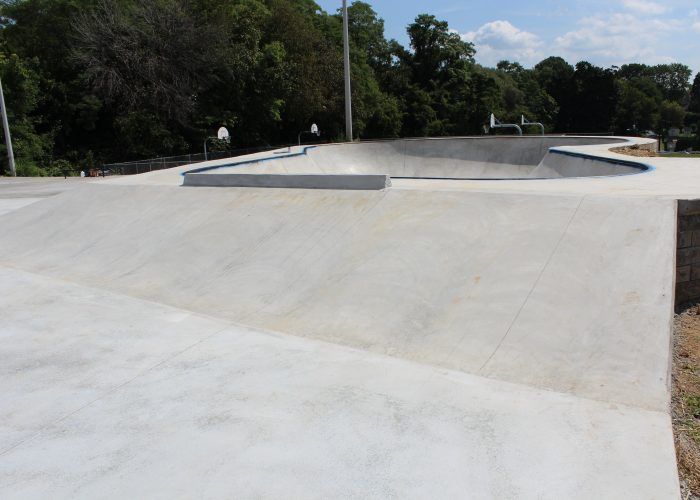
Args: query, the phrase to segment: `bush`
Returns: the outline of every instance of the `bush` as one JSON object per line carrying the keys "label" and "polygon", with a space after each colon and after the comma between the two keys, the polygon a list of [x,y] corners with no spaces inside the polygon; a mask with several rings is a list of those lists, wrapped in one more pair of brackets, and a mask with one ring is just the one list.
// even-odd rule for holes
{"label": "bush", "polygon": [[33,162],[29,160],[21,159],[16,160],[16,172],[17,176],[24,177],[44,177],[48,175],[45,169],[39,167]]}
{"label": "bush", "polygon": [[699,123],[700,125],[700,113],[691,112],[687,112],[684,125],[692,129],[697,132],[700,132],[697,129]]}
{"label": "bush", "polygon": [[17,176],[24,177],[53,177],[74,176],[78,175],[77,171],[71,163],[66,160],[59,160],[52,162],[49,167],[38,167],[33,161],[25,159],[18,159],[16,163],[16,168]]}
{"label": "bush", "polygon": [[698,144],[698,136],[680,136],[677,141],[675,150],[680,152],[685,151],[691,148],[695,150],[699,149],[700,144]]}
{"label": "bush", "polygon": [[70,162],[66,160],[55,160],[47,170],[47,175],[56,177],[63,176],[72,176],[76,175],[76,170]]}

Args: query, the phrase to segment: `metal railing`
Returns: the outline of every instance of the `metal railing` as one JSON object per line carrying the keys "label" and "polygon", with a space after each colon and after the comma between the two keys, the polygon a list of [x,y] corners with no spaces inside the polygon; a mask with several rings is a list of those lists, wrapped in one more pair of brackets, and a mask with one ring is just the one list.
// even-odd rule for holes
{"label": "metal railing", "polygon": [[166,169],[208,161],[220,159],[240,156],[279,149],[280,147],[266,146],[251,148],[245,148],[227,151],[209,151],[206,156],[202,153],[140,160],[127,162],[104,164],[101,169],[96,169],[97,175],[134,175],[153,171]]}

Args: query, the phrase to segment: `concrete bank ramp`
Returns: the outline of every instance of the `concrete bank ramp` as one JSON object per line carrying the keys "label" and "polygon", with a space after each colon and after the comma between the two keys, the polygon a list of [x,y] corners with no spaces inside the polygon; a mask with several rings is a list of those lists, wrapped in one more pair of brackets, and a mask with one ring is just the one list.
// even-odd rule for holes
{"label": "concrete bank ramp", "polygon": [[667,405],[668,324],[672,303],[675,207],[673,201],[571,196],[541,196],[409,191],[354,192],[289,190],[233,189],[90,185],[23,209],[2,220],[4,236],[0,241],[0,264],[206,314],[254,327],[332,342],[422,363],[606,401],[663,411]]}
{"label": "concrete bank ramp", "polygon": [[381,191],[287,190],[118,185],[108,182],[81,186],[0,217],[0,498],[393,498],[678,498],[679,489],[668,404],[668,375],[675,233],[674,200],[568,195],[537,195],[390,189]]}

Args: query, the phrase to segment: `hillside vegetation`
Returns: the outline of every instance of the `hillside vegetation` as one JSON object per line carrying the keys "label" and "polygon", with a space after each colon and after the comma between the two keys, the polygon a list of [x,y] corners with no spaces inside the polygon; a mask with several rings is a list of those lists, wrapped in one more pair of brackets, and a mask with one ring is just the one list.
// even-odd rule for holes
{"label": "hillside vegetation", "polygon": [[[0,76],[4,84],[19,171],[27,175],[47,175],[70,168],[85,168],[101,163],[200,151],[203,141],[223,125],[231,129],[234,148],[295,142],[298,132],[317,122],[326,140],[341,139],[344,131],[342,44],[342,20],[339,14],[323,12],[312,0],[5,0],[0,6]],[[681,64],[648,66],[639,63],[605,69],[583,61],[573,65],[558,57],[549,57],[530,69],[506,60],[491,69],[475,63],[475,46],[462,40],[446,23],[429,14],[420,15],[407,28],[409,48],[386,38],[383,22],[366,2],[354,2],[350,8],[350,21],[355,133],[361,139],[480,134],[491,111],[503,121],[519,120],[520,114],[544,123],[549,132],[584,132],[629,134],[649,130],[660,132],[685,125],[695,131],[700,117],[700,75],[691,86],[691,69]],[[3,146],[0,170],[7,167]]]}

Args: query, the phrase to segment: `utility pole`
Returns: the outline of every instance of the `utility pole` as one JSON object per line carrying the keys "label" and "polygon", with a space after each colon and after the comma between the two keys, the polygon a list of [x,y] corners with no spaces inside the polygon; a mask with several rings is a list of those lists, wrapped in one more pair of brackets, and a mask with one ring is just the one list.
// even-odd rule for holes
{"label": "utility pole", "polygon": [[350,62],[349,29],[349,21],[347,7],[347,0],[343,0],[343,31],[344,53],[344,68],[345,90],[346,140],[350,142],[353,142],[352,117],[352,104],[351,85]]}
{"label": "utility pole", "polygon": [[2,83],[0,80],[0,102],[3,126],[8,157],[10,172],[14,178],[16,174],[14,156],[7,113],[2,85]]}

